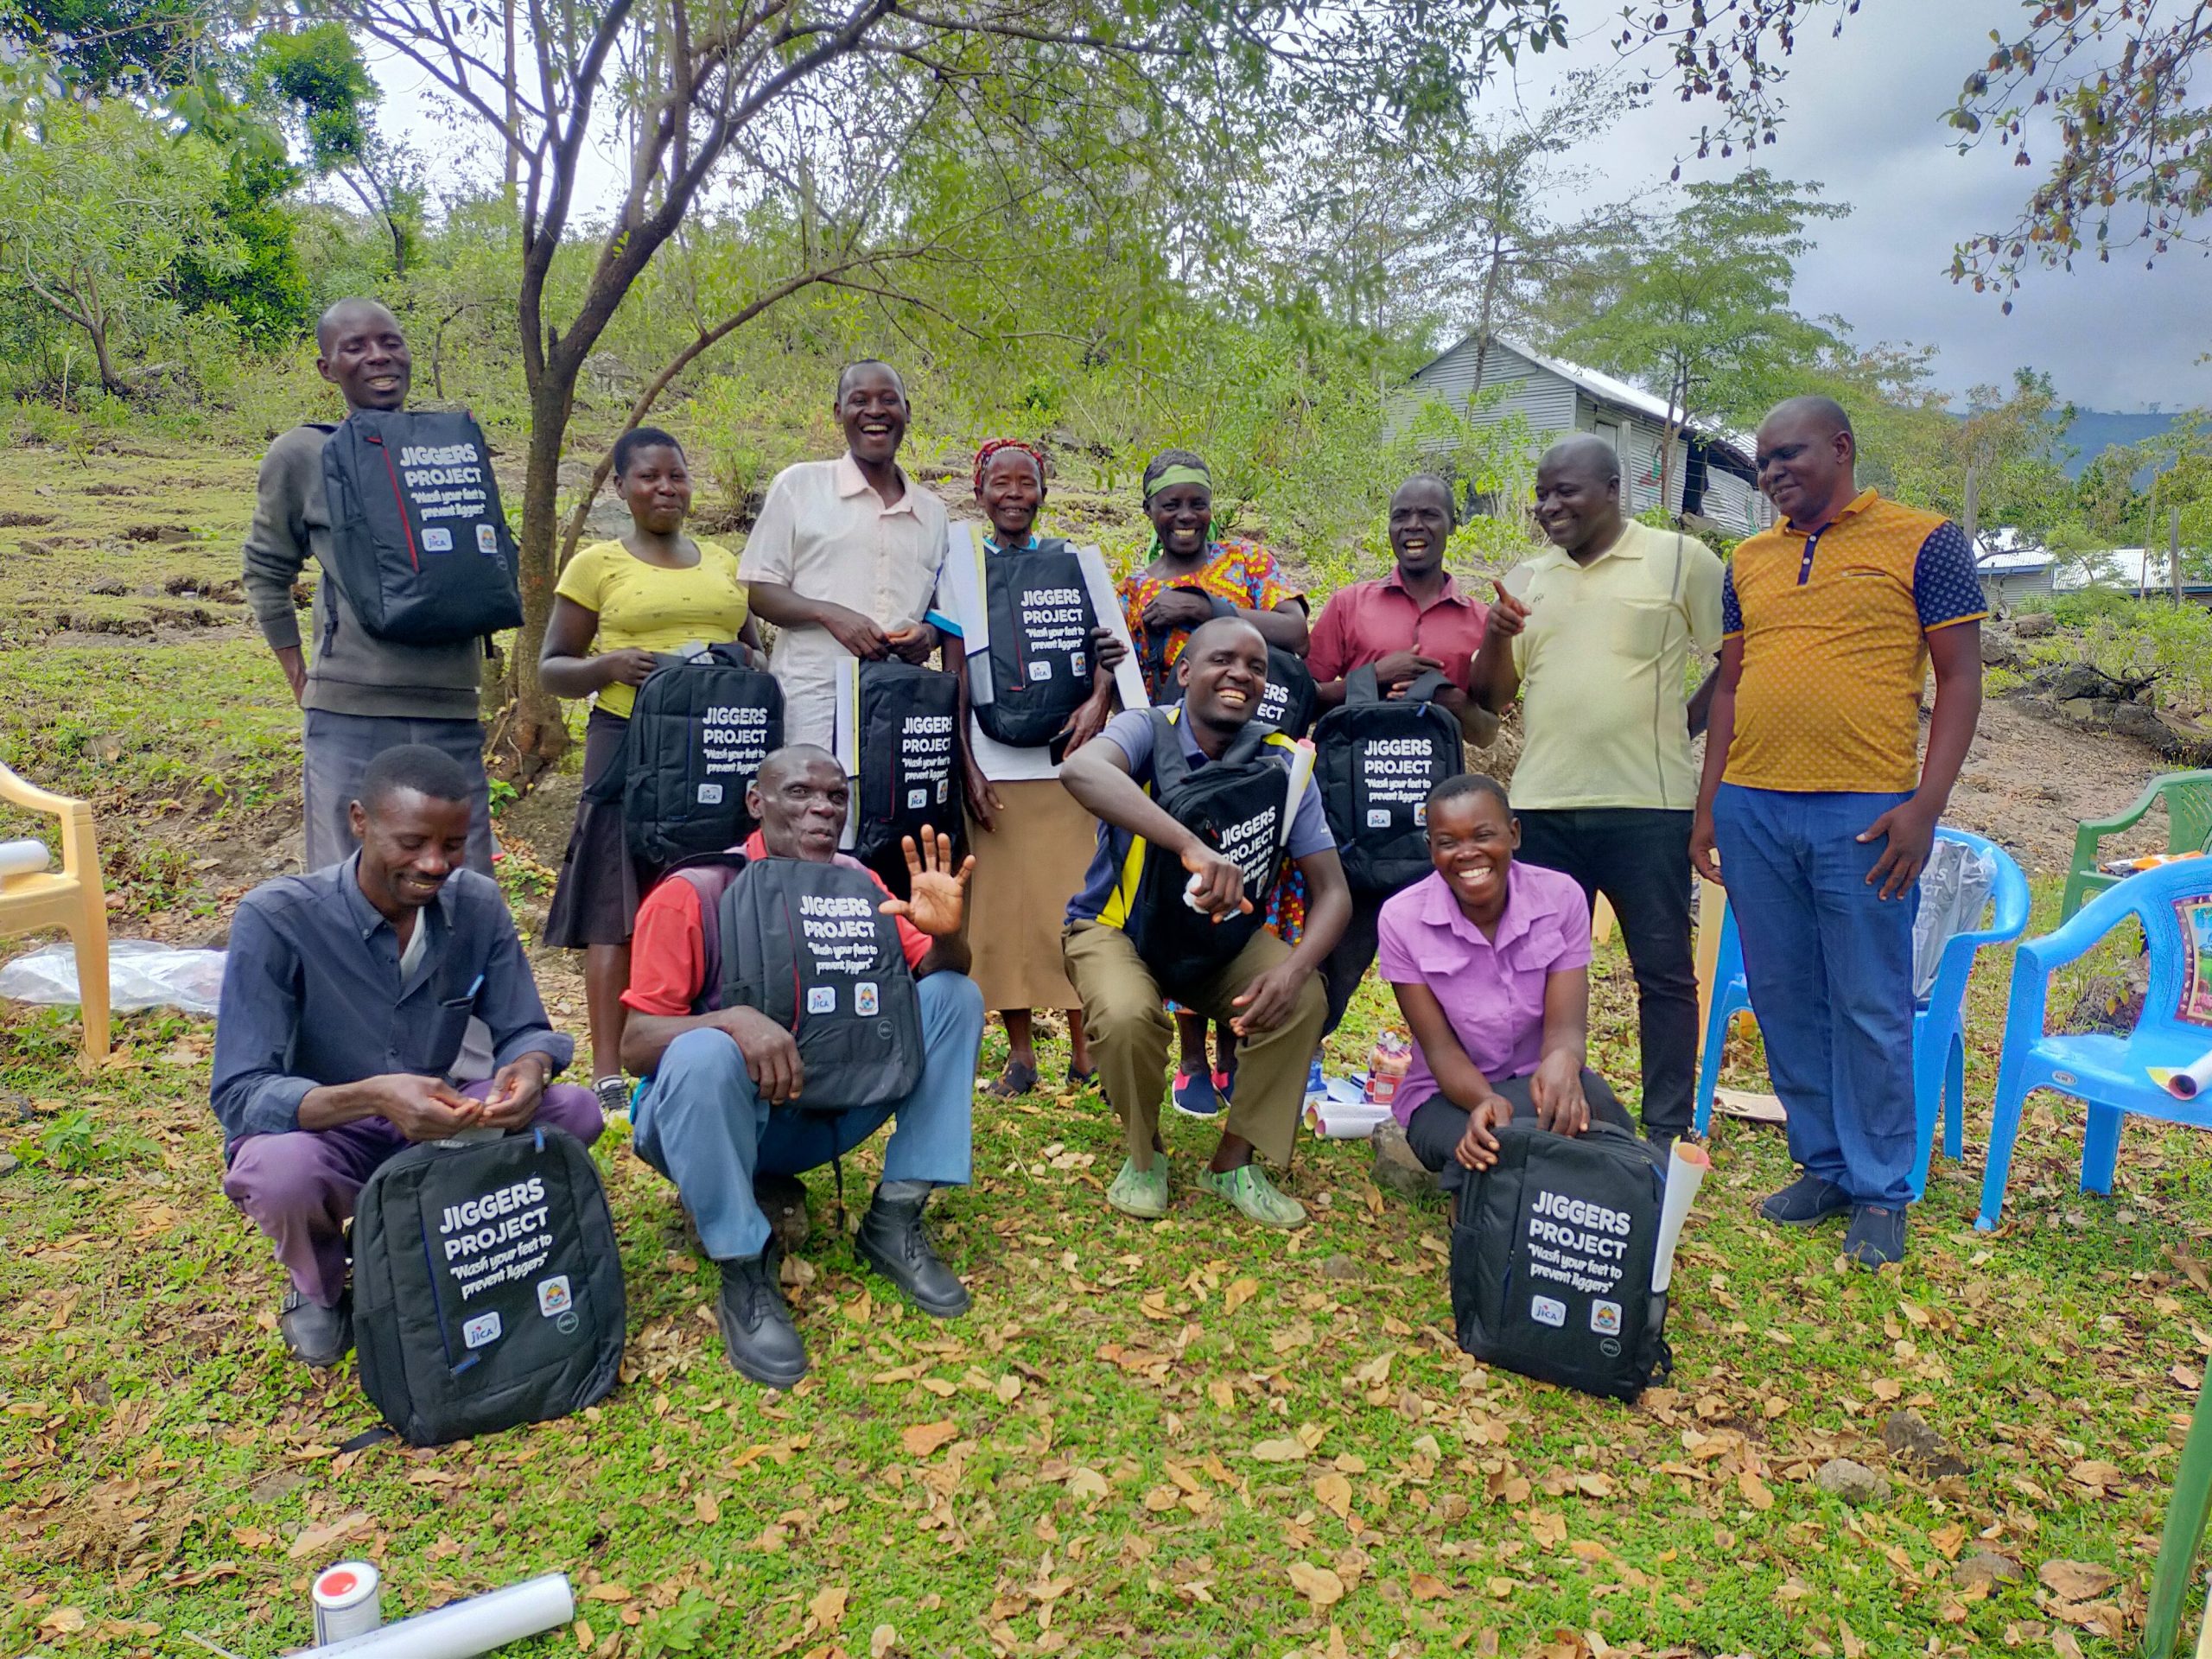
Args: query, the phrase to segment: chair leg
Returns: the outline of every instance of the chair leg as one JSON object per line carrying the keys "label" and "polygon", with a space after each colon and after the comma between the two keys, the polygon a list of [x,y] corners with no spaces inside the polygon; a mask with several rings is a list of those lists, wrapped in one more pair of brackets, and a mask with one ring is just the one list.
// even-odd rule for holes
{"label": "chair leg", "polygon": [[2079,908],[2086,894],[2085,871],[2078,868],[2070,871],[2063,893],[2059,920],[2062,925],[2071,918]]}
{"label": "chair leg", "polygon": [[1695,1098],[1694,1132],[1701,1139],[1709,1134],[1719,1067],[1727,1033],[1730,1011],[1725,1001],[1716,1001],[1705,1021]]}
{"label": "chair leg", "polygon": [[1964,1102],[1963,1082],[1964,1060],[1962,1038],[1955,1032],[1950,1040],[1947,1078],[1944,1144],[1947,1156],[1954,1161],[1962,1161]]}
{"label": "chair leg", "polygon": [[1916,1157],[1910,1180],[1913,1198],[1918,1199],[1925,1192],[1942,1109],[1941,1096],[1944,1066],[1943,1046],[1948,1042],[1948,1033],[1926,1019],[1916,1022],[1912,1071],[1916,1134]]}
{"label": "chair leg", "polygon": [[1999,1224],[2025,1094],[2024,1068],[2009,1053],[2002,1062],[1993,1102],[1993,1116],[1981,1204],[1975,1224],[1978,1230],[1991,1231]]}
{"label": "chair leg", "polygon": [[2088,1108],[2081,1179],[2081,1191],[2109,1197],[2114,1174],[2123,1116],[2119,1108],[2089,1103]]}
{"label": "chair leg", "polygon": [[88,1073],[96,1071],[108,1058],[111,1046],[110,979],[107,929],[105,912],[88,911],[83,919],[69,929],[74,953],[79,983],[82,1034],[79,1067]]}

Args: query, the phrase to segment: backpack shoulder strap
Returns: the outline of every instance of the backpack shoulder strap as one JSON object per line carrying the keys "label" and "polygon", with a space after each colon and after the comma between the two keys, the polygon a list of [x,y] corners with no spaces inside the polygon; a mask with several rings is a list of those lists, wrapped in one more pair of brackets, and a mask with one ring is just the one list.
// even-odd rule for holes
{"label": "backpack shoulder strap", "polygon": [[695,889],[700,902],[702,943],[703,969],[700,995],[702,1000],[719,993],[722,963],[720,928],[721,900],[748,862],[742,853],[721,852],[698,855],[678,863],[665,873],[664,880],[681,880]]}
{"label": "backpack shoulder strap", "polygon": [[[1425,672],[1407,686],[1404,694],[1404,700],[1410,702],[1431,702],[1450,683],[1445,675],[1439,670],[1431,670]],[[1374,671],[1370,668],[1363,671],[1371,675]]]}
{"label": "backpack shoulder strap", "polygon": [[1348,706],[1374,703],[1382,701],[1379,682],[1375,665],[1369,664],[1352,671],[1344,677],[1345,693],[1344,704]]}
{"label": "backpack shoulder strap", "polygon": [[1153,730],[1153,749],[1151,762],[1154,796],[1159,799],[1186,781],[1192,769],[1181,747],[1177,718],[1182,710],[1180,703],[1171,707],[1154,706],[1147,712]]}
{"label": "backpack shoulder strap", "polygon": [[1220,762],[1225,764],[1244,764],[1256,758],[1263,747],[1273,742],[1280,741],[1287,747],[1295,747],[1276,728],[1254,719],[1242,728],[1220,757]]}

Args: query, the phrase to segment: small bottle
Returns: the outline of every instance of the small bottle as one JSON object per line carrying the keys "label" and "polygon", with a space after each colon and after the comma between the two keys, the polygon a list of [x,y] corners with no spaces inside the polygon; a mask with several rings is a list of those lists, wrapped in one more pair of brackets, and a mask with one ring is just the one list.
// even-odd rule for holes
{"label": "small bottle", "polygon": [[317,1644],[327,1644],[381,1629],[380,1576],[377,1568],[367,1561],[343,1561],[318,1574],[310,1589]]}
{"label": "small bottle", "polygon": [[1410,1065],[1412,1056],[1410,1042],[1403,1034],[1388,1029],[1378,1039],[1370,1054],[1365,1094],[1366,1102],[1376,1106],[1390,1106]]}

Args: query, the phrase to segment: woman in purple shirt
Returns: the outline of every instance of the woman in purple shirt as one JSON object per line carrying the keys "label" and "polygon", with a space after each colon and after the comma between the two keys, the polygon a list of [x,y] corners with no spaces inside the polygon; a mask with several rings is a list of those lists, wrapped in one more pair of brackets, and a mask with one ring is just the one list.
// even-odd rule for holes
{"label": "woman in purple shirt", "polygon": [[1520,831],[1503,787],[1488,776],[1469,773],[1440,783],[1427,798],[1427,829],[1433,874],[1387,901],[1380,916],[1378,962],[1414,1038],[1416,1053],[1394,1106],[1414,1152],[1452,1188],[1460,1184],[1459,1169],[1485,1169],[1497,1160],[1496,1126],[1518,1116],[1563,1134],[1580,1135],[1595,1117],[1633,1133],[1633,1126],[1605,1080],[1586,1065],[1591,912],[1578,883],[1558,872],[1515,862]]}

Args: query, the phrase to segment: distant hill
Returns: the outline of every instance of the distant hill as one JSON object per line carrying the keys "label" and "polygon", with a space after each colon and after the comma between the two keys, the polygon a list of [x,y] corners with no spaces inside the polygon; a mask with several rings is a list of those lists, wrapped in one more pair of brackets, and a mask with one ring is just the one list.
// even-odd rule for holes
{"label": "distant hill", "polygon": [[[2162,434],[2177,423],[2179,415],[2169,413],[2124,413],[2082,410],[2067,429],[2062,442],[2073,452],[2063,462],[2069,478],[2078,478],[2091,461],[2108,448],[2134,444]],[[2145,467],[2134,480],[2137,488],[2147,488],[2151,470]]]}

